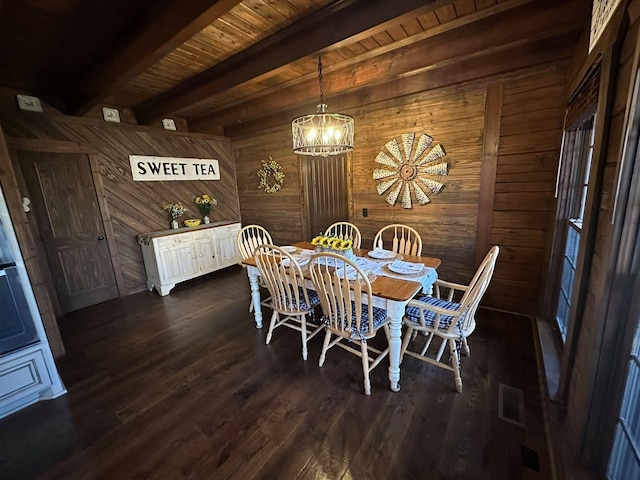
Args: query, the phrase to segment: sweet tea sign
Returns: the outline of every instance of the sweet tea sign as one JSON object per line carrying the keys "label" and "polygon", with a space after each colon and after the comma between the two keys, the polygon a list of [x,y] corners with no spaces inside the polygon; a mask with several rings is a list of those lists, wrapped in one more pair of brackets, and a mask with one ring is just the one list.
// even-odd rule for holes
{"label": "sweet tea sign", "polygon": [[134,155],[129,156],[132,175],[134,181],[165,181],[188,180],[220,180],[219,160],[213,159],[207,159],[185,158],[165,157]]}

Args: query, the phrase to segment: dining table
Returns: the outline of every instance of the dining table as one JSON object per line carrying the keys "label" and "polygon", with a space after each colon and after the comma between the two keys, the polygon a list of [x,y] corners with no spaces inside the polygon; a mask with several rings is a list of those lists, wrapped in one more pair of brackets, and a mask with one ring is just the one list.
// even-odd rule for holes
{"label": "dining table", "polygon": [[[356,264],[373,278],[371,285],[374,306],[385,309],[389,318],[389,364],[388,375],[391,390],[395,392],[400,391],[400,362],[402,327],[402,322],[407,303],[419,292],[430,293],[437,276],[437,269],[442,261],[434,257],[399,254],[380,249],[370,250],[353,248]],[[263,328],[260,298],[259,273],[253,256],[241,261],[247,270],[251,291],[255,324],[257,328]],[[312,243],[304,241],[281,247],[288,251],[303,268],[317,249]],[[420,271],[410,270],[406,271],[394,269],[392,265],[416,266],[425,265]],[[313,290],[313,283],[306,272],[307,288]]]}

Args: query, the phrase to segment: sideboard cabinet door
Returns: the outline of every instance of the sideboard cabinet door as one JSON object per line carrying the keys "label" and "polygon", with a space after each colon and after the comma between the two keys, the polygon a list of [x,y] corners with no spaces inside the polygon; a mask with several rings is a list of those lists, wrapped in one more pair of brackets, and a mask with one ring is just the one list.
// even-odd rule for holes
{"label": "sideboard cabinet door", "polygon": [[218,264],[221,268],[238,263],[242,260],[237,245],[237,236],[240,230],[239,223],[228,228],[219,228],[215,235],[218,258]]}
{"label": "sideboard cabinet door", "polygon": [[190,278],[198,272],[195,254],[195,249],[192,243],[175,245],[159,247],[158,251],[160,271],[160,275],[162,283],[176,283],[182,280]]}
{"label": "sideboard cabinet door", "polygon": [[210,237],[197,239],[195,242],[195,246],[198,264],[198,271],[201,273],[206,273],[214,271],[218,269],[218,260],[216,254],[214,240],[213,236],[208,236]]}

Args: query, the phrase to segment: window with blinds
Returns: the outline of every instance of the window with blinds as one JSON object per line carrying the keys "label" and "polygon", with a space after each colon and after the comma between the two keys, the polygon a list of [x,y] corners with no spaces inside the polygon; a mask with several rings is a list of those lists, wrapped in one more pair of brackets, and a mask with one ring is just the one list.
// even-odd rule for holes
{"label": "window with blinds", "polygon": [[585,210],[594,143],[594,118],[593,116],[576,128],[565,132],[565,145],[571,145],[564,152],[564,160],[570,167],[569,172],[568,186],[565,190],[567,207],[566,230],[560,287],[555,317],[556,322],[563,341],[566,341],[568,326],[571,310],[576,271],[578,267],[579,250]]}

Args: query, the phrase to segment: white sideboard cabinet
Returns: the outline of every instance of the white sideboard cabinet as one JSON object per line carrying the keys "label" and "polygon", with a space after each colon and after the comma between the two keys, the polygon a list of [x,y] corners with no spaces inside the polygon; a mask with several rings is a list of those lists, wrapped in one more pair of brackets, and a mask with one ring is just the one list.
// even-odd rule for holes
{"label": "white sideboard cabinet", "polygon": [[241,227],[241,223],[229,222],[219,222],[191,228],[186,227],[175,230],[168,230],[138,235],[138,241],[141,246],[147,277],[147,287],[149,291],[156,289],[160,295],[166,296],[177,283],[239,263],[241,259],[237,246],[236,239]]}

